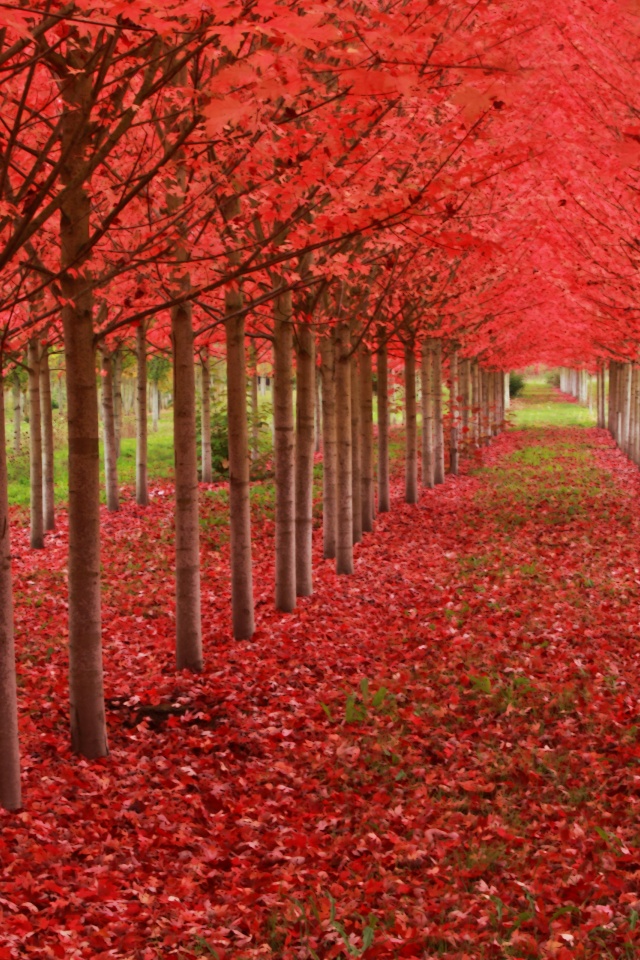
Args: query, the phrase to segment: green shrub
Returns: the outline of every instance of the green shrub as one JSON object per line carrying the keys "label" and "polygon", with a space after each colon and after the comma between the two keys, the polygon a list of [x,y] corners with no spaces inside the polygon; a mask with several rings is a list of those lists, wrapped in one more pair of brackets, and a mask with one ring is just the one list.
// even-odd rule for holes
{"label": "green shrub", "polygon": [[511,398],[519,396],[523,391],[525,383],[524,377],[517,373],[511,372],[509,378],[509,394]]}

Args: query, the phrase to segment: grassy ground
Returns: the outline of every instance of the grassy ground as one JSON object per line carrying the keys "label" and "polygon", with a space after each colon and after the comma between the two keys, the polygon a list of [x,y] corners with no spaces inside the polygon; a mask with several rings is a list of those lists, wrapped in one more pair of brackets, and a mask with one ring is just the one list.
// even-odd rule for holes
{"label": "grassy ground", "polygon": [[[558,403],[552,390],[543,380],[529,380],[526,385],[523,396],[514,402],[511,419],[515,427],[578,426],[593,426],[596,418],[589,410],[575,403]],[[164,411],[160,419],[159,428],[155,433],[150,430],[148,440],[149,478],[155,480],[171,477],[173,468],[173,431],[171,411]],[[12,448],[13,426],[8,416],[6,427],[9,443],[9,501],[13,506],[29,507],[29,479],[28,424],[23,424],[23,442],[21,455],[10,453]],[[62,415],[54,411],[54,428],[56,443],[55,461],[56,501],[60,504],[66,503],[68,496],[68,479],[65,423]],[[136,445],[133,420],[129,417],[125,425],[125,436],[122,441],[118,469],[119,482],[122,486],[135,484],[136,457]],[[403,429],[396,424],[391,426],[390,455],[392,462],[401,461],[404,456]],[[100,443],[102,498],[104,502],[104,470],[103,447]],[[269,446],[268,429],[264,428],[264,448]],[[400,408],[395,399],[392,404],[397,420]],[[265,420],[270,412],[270,405],[264,400]],[[321,465],[317,465],[318,479],[321,479]]]}
{"label": "grassy ground", "polygon": [[523,395],[512,403],[512,422],[516,428],[539,427],[559,427],[564,426],[593,427],[596,422],[596,415],[585,407],[575,402],[558,402],[556,392],[543,379],[533,379],[526,382]]}
{"label": "grassy ground", "polygon": [[[9,489],[9,503],[16,506],[28,507],[30,495],[29,486],[29,443],[28,424],[23,425],[22,438],[22,452],[17,455],[12,452],[13,425],[7,422],[7,434],[10,443],[8,461]],[[173,431],[170,411],[164,413],[160,420],[157,433],[150,431],[148,441],[149,475],[155,479],[169,477],[173,468]],[[56,413],[54,423],[55,445],[55,494],[57,503],[66,503],[68,498],[68,476],[66,438],[66,429],[61,416]],[[136,467],[136,437],[124,437],[121,442],[121,455],[118,462],[118,475],[121,484],[134,484]],[[102,497],[104,501],[104,467],[103,446],[100,442],[101,478]]]}

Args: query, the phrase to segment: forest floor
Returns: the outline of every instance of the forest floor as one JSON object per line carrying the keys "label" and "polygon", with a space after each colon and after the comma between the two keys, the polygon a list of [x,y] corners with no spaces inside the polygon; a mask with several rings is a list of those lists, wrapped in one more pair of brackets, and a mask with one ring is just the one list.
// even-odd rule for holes
{"label": "forest floor", "polygon": [[[423,495],[418,506],[404,506],[398,479],[392,509],[356,549],[356,573],[338,578],[316,542],[315,594],[287,616],[273,612],[272,503],[255,501],[257,634],[250,644],[230,638],[226,498],[216,487],[203,493],[203,598],[207,666],[202,675],[175,674],[172,651],[171,488],[157,483],[148,512],[127,498],[119,515],[103,515],[105,672],[111,756],[100,762],[79,761],[69,751],[66,671],[65,516],[44,553],[31,551],[24,528],[13,533],[25,807],[19,814],[0,814],[0,960],[23,958],[283,960],[478,958],[633,958],[640,955],[639,474],[601,429],[556,424],[572,420],[572,406],[554,425],[507,431],[464,474]],[[524,400],[522,417],[540,424],[542,417]]]}

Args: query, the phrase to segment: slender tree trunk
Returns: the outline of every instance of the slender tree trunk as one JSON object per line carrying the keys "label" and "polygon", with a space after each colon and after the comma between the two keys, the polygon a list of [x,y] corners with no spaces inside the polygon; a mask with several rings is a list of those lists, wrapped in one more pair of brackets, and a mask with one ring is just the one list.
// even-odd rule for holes
{"label": "slender tree trunk", "polygon": [[315,412],[315,445],[314,449],[316,454],[322,453],[323,416],[322,389],[322,379],[321,368],[317,368],[315,379]]}
{"label": "slender tree trunk", "polygon": [[461,390],[462,416],[461,421],[462,425],[461,448],[464,455],[468,454],[470,431],[471,403],[471,367],[469,359],[465,359],[462,363],[461,374]]}
{"label": "slender tree trunk", "polygon": [[22,449],[21,436],[21,422],[22,418],[21,397],[21,390],[16,370],[12,384],[13,414],[13,449],[15,455],[19,455]]}
{"label": "slender tree trunk", "polygon": [[438,338],[433,341],[432,367],[433,371],[433,401],[435,452],[434,475],[434,485],[444,483],[445,475],[444,446],[443,411],[442,394],[442,340]]}
{"label": "slender tree trunk", "polygon": [[624,372],[622,399],[622,429],[620,441],[621,449],[628,455],[629,446],[630,426],[631,393],[632,379],[631,375],[632,371],[631,364],[625,363],[623,368]]}
{"label": "slender tree trunk", "polygon": [[296,367],[297,371],[295,456],[296,460],[295,483],[296,505],[296,543],[295,547],[296,569],[296,591],[298,596],[310,596],[313,592],[312,564],[313,498],[314,439],[315,417],[315,336],[313,328],[309,324],[300,322],[297,329]]}
{"label": "slender tree trunk", "polygon": [[618,429],[618,396],[619,374],[619,365],[616,361],[612,361],[610,365],[609,413],[609,429],[614,439],[617,439]]}
{"label": "slender tree trunk", "polygon": [[450,473],[457,477],[459,470],[459,405],[458,396],[459,392],[458,361],[457,351],[452,348],[450,356],[450,398],[449,405],[451,421],[450,432]]}
{"label": "slender tree trunk", "polygon": [[[176,567],[176,668],[200,671],[203,665],[202,640],[199,529],[199,504],[196,435],[196,414],[194,340],[191,303],[187,301],[173,308],[171,312],[171,331],[173,351],[173,373],[174,381],[173,398],[176,502],[175,507]],[[188,282],[185,278],[180,286],[185,287]]]}
{"label": "slender tree trunk", "polygon": [[210,366],[208,353],[206,349],[201,358],[201,376],[202,394],[201,417],[201,449],[202,483],[212,483],[211,423],[211,401],[210,378]]}
{"label": "slender tree trunk", "polygon": [[473,390],[473,433],[474,445],[477,450],[482,445],[482,390],[481,373],[478,362],[474,361],[472,368]]}
{"label": "slender tree trunk", "polygon": [[323,555],[326,560],[336,558],[337,514],[337,446],[336,421],[335,350],[333,336],[330,334],[321,340],[322,381],[323,431]]}
{"label": "slender tree trunk", "polygon": [[434,404],[433,377],[433,357],[432,344],[431,340],[425,340],[422,345],[421,352],[421,394],[422,416],[422,485],[431,489],[434,485],[435,452],[434,443],[434,431],[433,408]]}
{"label": "slender tree trunk", "polygon": [[250,381],[251,385],[251,458],[254,462],[258,459],[259,453],[259,416],[258,393],[257,354],[255,346],[252,340],[249,350],[250,356],[251,377]]}
{"label": "slender tree trunk", "polygon": [[117,466],[114,406],[113,361],[111,356],[105,349],[102,353],[102,404],[103,426],[103,439],[107,509],[112,512],[117,512],[119,508],[119,496]]}
{"label": "slender tree trunk", "polygon": [[[275,601],[276,609],[285,612],[294,611],[296,604],[296,542],[295,443],[292,386],[292,357],[293,343],[292,300],[291,291],[277,294],[274,306],[274,421],[275,428],[276,539],[276,572]],[[276,278],[275,284],[280,286],[280,280]]]}
{"label": "slender tree trunk", "polygon": [[377,354],[377,392],[378,414],[378,512],[388,512],[390,508],[389,453],[389,414],[388,391],[388,356],[384,328],[379,331],[380,338]]}
{"label": "slender tree trunk", "polygon": [[30,544],[32,548],[39,549],[44,548],[43,486],[42,436],[41,423],[40,392],[40,356],[39,345],[37,339],[30,339],[28,347],[29,389],[30,474],[30,501],[31,505]]}
{"label": "slender tree trunk", "polygon": [[136,501],[138,505],[147,507],[149,502],[148,489],[148,431],[147,408],[147,359],[145,329],[141,324],[136,331],[136,350],[137,370],[136,393]]}
{"label": "slender tree trunk", "polygon": [[363,347],[360,353],[360,389],[361,411],[361,443],[362,485],[362,532],[372,532],[375,512],[374,481],[373,470],[373,398],[372,365],[371,352]]}
{"label": "slender tree trunk", "polygon": [[[176,594],[176,664],[178,669],[201,670],[203,665],[200,556],[199,495],[195,359],[192,300],[186,300],[171,307],[171,333],[173,368],[173,417],[174,439]],[[175,158],[175,181],[166,192],[166,204],[169,215],[175,217],[177,235],[174,244],[174,264],[170,277],[172,290],[177,295],[188,294],[191,289],[188,228],[182,213],[188,189],[188,168],[185,151],[181,149]],[[159,384],[155,382],[153,417],[155,423],[159,414]],[[186,84],[186,68],[182,67],[171,83]],[[181,125],[184,121],[176,119],[173,123]]]}
{"label": "slender tree trunk", "polygon": [[353,509],[352,486],[351,413],[351,349],[349,323],[339,320],[336,327],[335,381],[336,385],[337,486],[337,524],[336,569],[338,574],[353,574]]}
{"label": "slender tree trunk", "polygon": [[361,414],[359,362],[360,358],[360,349],[353,349],[358,336],[352,324],[352,353],[350,365],[351,385],[350,403],[351,407],[351,441],[352,463],[352,507],[353,539],[354,544],[361,542],[362,538],[362,475],[361,452]]}
{"label": "slender tree trunk", "polygon": [[605,405],[604,401],[605,387],[605,371],[604,364],[599,363],[597,370],[597,424],[600,429],[604,428],[605,424]]}
{"label": "slender tree trunk", "polygon": [[40,398],[43,445],[43,506],[44,530],[51,531],[55,529],[55,496],[54,473],[54,441],[52,407],[51,386],[48,349],[46,346],[42,348],[40,360]]}
{"label": "slender tree trunk", "polygon": [[[15,656],[10,537],[9,528],[4,397],[4,385],[0,376],[0,806],[9,811],[18,810],[21,805],[20,761],[18,731],[16,671]],[[0,356],[0,375],[2,365]]]}
{"label": "slender tree trunk", "polygon": [[[255,630],[252,568],[249,430],[247,413],[246,386],[245,319],[242,312],[243,298],[240,288],[232,287],[225,291],[225,328],[227,363],[227,400],[229,468],[231,583],[233,633],[236,639],[251,639]],[[225,221],[229,223],[240,214],[240,202],[235,196],[224,203],[222,210]],[[233,250],[229,255],[230,266],[234,267],[240,263],[240,254]]]}
{"label": "slender tree trunk", "polygon": [[405,466],[405,501],[410,504],[415,504],[418,500],[417,416],[416,403],[416,374],[415,353],[413,344],[405,344],[404,351],[405,389],[406,441]]}
{"label": "slender tree trunk", "polygon": [[87,118],[92,100],[91,79],[80,72],[66,79],[61,89],[65,102],[62,112],[61,179],[66,188],[61,205],[60,231],[61,247],[61,286],[65,304],[62,308],[66,367],[69,443],[69,662],[72,748],[91,760],[108,754],[105,720],[101,636],[99,494],[99,431],[91,281],[85,258],[89,241],[91,199],[79,175],[87,148]]}
{"label": "slender tree trunk", "polygon": [[123,401],[122,392],[122,351],[121,347],[117,347],[113,353],[113,403],[115,442],[116,464],[121,452],[122,426]]}

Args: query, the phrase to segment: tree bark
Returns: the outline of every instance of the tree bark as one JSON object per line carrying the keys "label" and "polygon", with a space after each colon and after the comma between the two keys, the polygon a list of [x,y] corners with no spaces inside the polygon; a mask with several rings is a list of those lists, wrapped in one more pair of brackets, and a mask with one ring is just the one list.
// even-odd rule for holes
{"label": "tree bark", "polygon": [[357,338],[357,333],[352,324],[352,352],[350,365],[351,385],[351,440],[352,462],[352,504],[353,540],[354,544],[361,542],[362,538],[362,476],[361,425],[360,376],[359,369],[360,349],[354,349]]}
{"label": "tree bark", "polygon": [[121,452],[122,426],[123,401],[122,394],[122,349],[118,346],[113,353],[113,403],[115,446],[116,464]]}
{"label": "tree bark", "polygon": [[296,461],[295,484],[296,506],[296,543],[295,547],[296,569],[296,591],[298,596],[310,596],[313,592],[312,564],[313,498],[314,441],[315,419],[315,336],[313,328],[308,323],[300,322],[297,328],[296,368],[297,372],[295,457]]}
{"label": "tree bark", "polygon": [[462,363],[461,368],[461,435],[459,443],[462,455],[468,455],[470,431],[471,403],[471,367],[469,359],[465,359]]}
{"label": "tree bark", "polygon": [[[275,540],[276,557],[275,562],[275,608],[284,612],[294,611],[296,604],[296,540],[295,447],[292,384],[292,356],[293,344],[292,299],[291,290],[276,294],[274,306],[274,403],[276,503]],[[281,283],[280,278],[275,278],[276,290]]]}
{"label": "tree bark", "polygon": [[13,414],[13,449],[15,455],[19,455],[22,449],[21,424],[22,419],[21,396],[21,390],[17,372],[18,371],[14,371],[12,386]]}
{"label": "tree bark", "polygon": [[405,503],[414,504],[418,502],[418,471],[417,438],[416,380],[416,369],[414,343],[406,343],[404,347],[405,397],[406,438],[405,455]]}
{"label": "tree bark", "polygon": [[422,345],[421,354],[421,394],[422,416],[422,483],[424,487],[433,488],[435,482],[434,477],[435,465],[434,426],[433,410],[434,404],[433,373],[433,349],[431,340],[425,340]]}
{"label": "tree bark", "polygon": [[55,489],[54,466],[54,440],[50,373],[48,348],[44,346],[41,351],[40,362],[40,400],[42,425],[43,475],[43,506],[44,528],[47,532],[55,529]]}
{"label": "tree bark", "polygon": [[433,343],[432,367],[433,371],[433,398],[435,458],[434,467],[434,485],[444,483],[445,475],[444,446],[443,412],[442,393],[442,345],[441,338],[436,338]]}
{"label": "tree bark", "polygon": [[[21,803],[20,761],[18,730],[17,697],[11,564],[7,476],[4,397],[4,385],[0,376],[0,806],[9,811],[20,809]],[[0,357],[0,372],[2,365]]]}
{"label": "tree bark", "polygon": [[[247,412],[246,389],[245,318],[242,312],[243,298],[239,287],[233,286],[225,291],[225,328],[227,363],[227,399],[229,470],[231,587],[233,633],[236,639],[251,639],[255,630],[252,566],[249,433]],[[238,198],[231,197],[222,207],[223,217],[228,224],[241,212]],[[232,267],[240,263],[240,256],[234,249],[227,256]]]}
{"label": "tree bark", "polygon": [[201,449],[202,483],[212,483],[211,423],[211,401],[210,378],[210,366],[208,353],[206,349],[201,358],[201,380],[202,392],[201,415]]}
{"label": "tree bark", "polygon": [[456,350],[452,349],[450,356],[450,396],[449,405],[451,421],[450,430],[450,473],[455,476],[459,474],[459,410],[458,395],[459,391],[458,368],[458,359]]}
{"label": "tree bark", "polygon": [[147,408],[147,359],[145,329],[141,323],[136,330],[136,350],[137,370],[136,393],[136,501],[138,505],[146,507],[149,503],[148,488],[148,431]]}
{"label": "tree bark", "polygon": [[361,463],[362,485],[362,532],[372,532],[374,526],[375,506],[373,464],[373,401],[372,360],[370,351],[363,347],[360,353],[360,389],[361,411]]}
{"label": "tree bark", "polygon": [[34,338],[29,341],[28,350],[29,385],[29,418],[30,448],[30,546],[35,549],[44,549],[43,484],[42,432],[41,425],[40,386],[40,351],[38,341]]}
{"label": "tree bark", "polygon": [[329,334],[321,340],[323,431],[323,555],[326,560],[336,558],[337,514],[337,456],[335,366],[335,348],[333,336]]}
{"label": "tree bark", "polygon": [[315,453],[318,454],[322,452],[323,416],[322,391],[322,380],[320,368],[316,368],[315,385]]}
{"label": "tree bark", "polygon": [[389,453],[389,414],[388,391],[388,356],[384,328],[379,331],[380,338],[377,354],[377,396],[378,418],[378,512],[388,512],[390,508]]}
{"label": "tree bark", "polygon": [[60,89],[65,102],[62,112],[61,179],[66,189],[61,205],[60,231],[61,249],[61,286],[65,304],[62,308],[67,390],[69,442],[69,668],[72,748],[90,760],[108,754],[104,703],[101,633],[99,494],[99,432],[91,282],[85,252],[89,243],[91,199],[80,173],[85,162],[85,150],[89,148],[87,119],[91,111],[92,95],[90,78],[81,71],[66,78]]}
{"label": "tree bark", "polygon": [[117,466],[115,421],[114,410],[113,358],[105,349],[102,353],[102,404],[103,426],[103,440],[105,471],[105,478],[107,509],[111,512],[117,512],[119,508],[119,496]]}
{"label": "tree bark", "polygon": [[250,348],[251,378],[251,458],[254,462],[258,459],[259,453],[259,429],[258,383],[257,364],[257,354],[254,343],[251,341]]}
{"label": "tree bark", "polygon": [[351,347],[349,323],[339,320],[336,327],[336,354],[335,358],[336,374],[336,427],[337,449],[337,522],[336,573],[349,575],[353,573],[353,509],[352,486],[351,413]]}
{"label": "tree bark", "polygon": [[[187,301],[171,309],[171,332],[173,351],[173,398],[176,503],[175,508],[176,567],[176,668],[200,671],[203,665],[201,611],[198,472],[197,466],[194,340],[191,303]],[[188,282],[185,277],[181,285],[184,289]]]}

